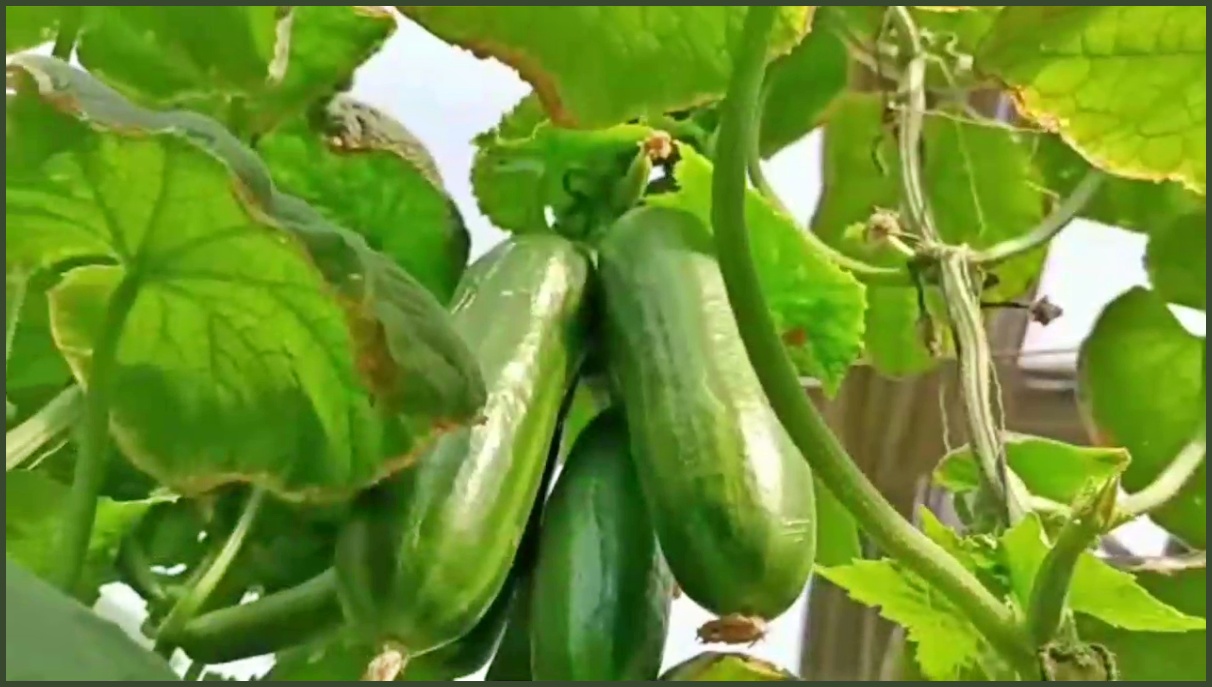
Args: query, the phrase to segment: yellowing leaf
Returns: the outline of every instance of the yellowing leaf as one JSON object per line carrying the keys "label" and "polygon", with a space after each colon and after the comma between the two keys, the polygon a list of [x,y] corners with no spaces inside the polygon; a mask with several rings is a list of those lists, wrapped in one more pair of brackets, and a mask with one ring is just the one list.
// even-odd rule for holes
{"label": "yellowing leaf", "polygon": [[982,643],[980,636],[960,611],[922,580],[903,570],[892,561],[885,559],[860,561],[846,566],[818,568],[818,572],[829,581],[846,590],[852,599],[867,606],[878,607],[882,616],[904,627],[909,641],[916,645],[916,655],[922,671],[930,680],[957,680],[963,669],[977,661]]}
{"label": "yellowing leaf", "polygon": [[[739,37],[746,6],[400,6],[400,11],[441,39],[470,50],[482,58],[493,57],[517,70],[534,88],[549,117],[559,126],[600,127],[621,123],[638,116],[687,108],[716,100],[724,93],[731,70],[730,47]],[[804,6],[782,7],[771,41],[770,57],[786,53],[807,31],[813,8]]]}
{"label": "yellowing leaf", "polygon": [[[1179,632],[1204,629],[1206,625],[1204,618],[1187,615],[1157,599],[1137,583],[1133,575],[1116,569],[1087,551],[1078,560],[1069,590],[1068,602],[1073,611],[1096,618],[1109,625],[1129,630],[1156,632]],[[1048,552],[1043,536],[1043,529],[1037,517],[1029,516],[1004,534],[1001,539],[1015,594],[1025,609],[1037,573]]]}
{"label": "yellowing leaf", "polygon": [[[763,291],[788,349],[802,372],[819,378],[828,393],[834,394],[850,365],[858,355],[863,330],[864,286],[800,234],[802,229],[790,218],[774,207],[756,190],[748,189],[745,206],[753,256]],[[683,144],[679,147],[681,158],[673,171],[679,188],[669,193],[650,194],[646,199],[647,204],[684,210],[696,215],[706,227],[710,227],[712,168],[710,161]]]}
{"label": "yellowing leaf", "polygon": [[1006,82],[1016,97],[1022,111],[1047,128],[1054,130],[1095,165],[1131,179],[1177,180],[1203,195],[1206,185],[1206,6],[1016,6],[1003,9],[979,52],[977,68]]}
{"label": "yellowing leaf", "polygon": [[[260,160],[212,119],[186,112],[159,113],[134,106],[84,72],[51,58],[25,53],[11,63],[20,92],[10,104],[6,153],[6,268],[68,268],[49,295],[52,333],[79,382],[91,381],[94,349],[101,336],[115,337],[109,425],[114,439],[130,462],[181,494],[194,495],[231,482],[252,482],[292,499],[343,499],[406,465],[415,451],[443,430],[472,420],[487,396],[477,362],[449,321],[445,308],[409,275],[348,230],[326,220],[303,201],[277,192]],[[123,316],[115,321],[107,313],[116,301]]]}
{"label": "yellowing leaf", "polygon": [[342,94],[325,107],[323,126],[310,126],[302,117],[284,124],[259,140],[257,149],[281,189],[307,201],[333,221],[363,235],[372,248],[384,252],[444,303],[448,302],[469,258],[470,238],[457,207],[449,197],[428,150],[403,125],[382,112]]}

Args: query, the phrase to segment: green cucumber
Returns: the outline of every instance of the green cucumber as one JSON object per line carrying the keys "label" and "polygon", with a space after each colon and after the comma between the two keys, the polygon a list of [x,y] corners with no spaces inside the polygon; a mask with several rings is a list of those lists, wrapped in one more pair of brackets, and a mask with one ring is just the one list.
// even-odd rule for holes
{"label": "green cucumber", "polygon": [[513,237],[475,262],[466,272],[455,297],[451,320],[479,361],[489,393],[481,422],[446,434],[412,466],[360,496],[338,540],[335,558],[339,596],[348,622],[370,640],[415,658],[468,634],[488,611],[506,582],[540,487],[552,439],[565,397],[583,357],[590,275],[590,260],[576,245],[553,234]]}
{"label": "green cucumber", "polygon": [[485,681],[533,681],[531,666],[531,601],[533,589],[533,577],[529,575],[519,581],[512,609],[503,635],[485,677]]}
{"label": "green cucumber", "polygon": [[769,405],[744,348],[713,251],[710,233],[693,214],[667,209],[642,206],[627,213],[600,236],[598,268],[605,302],[608,367],[628,417],[639,478],[665,558],[685,596],[717,615],[771,620],[786,611],[804,590],[813,568],[816,536],[815,503],[811,471]]}
{"label": "green cucumber", "polygon": [[669,669],[659,680],[666,681],[800,681],[796,675],[773,664],[744,654],[732,652],[704,652]]}
{"label": "green cucumber", "polygon": [[607,409],[585,427],[573,446],[544,514],[531,601],[531,667],[535,681],[651,681],[659,677],[673,591],[673,581],[662,558],[646,510],[630,452],[627,425],[621,410]]}

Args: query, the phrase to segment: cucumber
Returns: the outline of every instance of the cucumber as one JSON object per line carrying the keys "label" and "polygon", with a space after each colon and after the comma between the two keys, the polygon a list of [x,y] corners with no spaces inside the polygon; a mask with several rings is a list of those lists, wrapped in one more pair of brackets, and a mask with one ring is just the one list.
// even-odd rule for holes
{"label": "cucumber", "polygon": [[627,426],[621,410],[607,409],[580,432],[544,513],[531,602],[531,666],[534,681],[652,681],[659,677],[671,606],[673,581],[662,558],[647,513],[630,453]]}
{"label": "cucumber", "polygon": [[773,664],[744,654],[732,652],[704,652],[669,669],[659,680],[666,681],[800,681],[796,675]]}
{"label": "cucumber", "polygon": [[444,435],[414,465],[361,495],[338,539],[335,556],[338,594],[348,622],[369,640],[407,655],[410,660],[468,634],[486,613],[505,585],[542,480],[549,447],[567,393],[583,358],[590,274],[589,258],[573,243],[554,235],[515,236],[476,261],[465,274],[455,297],[451,321],[479,361],[489,393],[481,422]]}
{"label": "cucumber", "polygon": [[813,568],[816,536],[815,503],[811,471],[769,405],[744,348],[714,254],[710,233],[694,215],[669,209],[642,206],[628,212],[600,236],[598,269],[605,303],[608,366],[616,391],[625,406],[640,481],[665,559],[685,596],[717,615],[771,620],[786,611],[804,590]]}
{"label": "cucumber", "polygon": [[485,681],[533,681],[531,666],[531,601],[533,589],[533,576],[527,575],[525,579],[519,580],[512,609],[507,622],[506,628],[485,677]]}

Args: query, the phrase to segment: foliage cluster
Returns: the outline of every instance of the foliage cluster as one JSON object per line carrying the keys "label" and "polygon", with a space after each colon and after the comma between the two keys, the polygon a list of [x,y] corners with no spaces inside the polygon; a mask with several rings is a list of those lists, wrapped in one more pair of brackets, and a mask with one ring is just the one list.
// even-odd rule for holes
{"label": "foliage cluster", "polygon": [[[477,139],[472,181],[480,212],[515,237],[555,234],[590,250],[637,204],[693,217],[714,252],[743,343],[771,406],[816,476],[815,573],[907,629],[914,669],[929,679],[1206,679],[1206,341],[1178,323],[1173,306],[1206,311],[1206,7],[472,7],[404,6],[398,12],[448,43],[512,66],[534,91]],[[450,310],[468,265],[469,235],[432,158],[404,125],[347,94],[355,71],[394,33],[400,16],[376,7],[42,7],[6,7],[6,519],[7,679],[166,679],[168,667],[83,611],[110,581],[126,582],[149,603],[148,632],[162,655],[182,648],[201,677],[210,650],[227,658],[280,652],[276,679],[353,678],[370,660],[279,618],[258,626],[252,597],[290,596],[296,612],[339,617],[329,574],[339,533],[367,490],[409,472],[446,438],[482,425],[493,383]],[[1055,311],[1029,299],[1053,236],[1078,216],[1145,235],[1148,282],[1107,304],[1079,352],[1079,398],[1093,447],[1006,432],[984,322],[1000,308],[1024,308],[1045,322]],[[856,364],[896,377],[920,374],[957,360],[970,444],[941,457],[934,480],[953,493],[964,523],[952,530],[924,512],[920,531],[901,519],[857,471],[798,388],[797,376],[813,377],[833,396]],[[797,225],[762,177],[762,162],[815,130],[824,135],[823,196],[807,227]],[[1142,561],[1094,555],[1100,536],[1146,513],[1173,537],[1172,554]],[[790,674],[736,654],[706,654],[673,670],[665,679],[789,680]],[[554,442],[567,447],[600,406],[581,384]],[[502,643],[493,672],[505,674],[520,616],[502,612],[476,671]],[[409,663],[403,679],[427,679]],[[30,51],[53,41],[53,57]]]}

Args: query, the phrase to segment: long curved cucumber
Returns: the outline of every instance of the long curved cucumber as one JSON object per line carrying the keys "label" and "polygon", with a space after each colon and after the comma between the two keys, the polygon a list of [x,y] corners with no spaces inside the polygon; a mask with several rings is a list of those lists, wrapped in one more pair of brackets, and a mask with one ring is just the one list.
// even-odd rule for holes
{"label": "long curved cucumber", "polygon": [[630,453],[627,425],[621,409],[610,409],[597,416],[580,434],[571,451],[544,514],[531,603],[531,667],[535,681],[652,681],[659,677],[674,585],[657,544]]}
{"label": "long curved cucumber", "polygon": [[481,423],[446,434],[410,468],[362,495],[338,540],[335,562],[339,595],[347,620],[371,639],[415,658],[468,634],[483,617],[504,586],[539,490],[550,445],[565,397],[583,357],[591,269],[587,255],[571,242],[554,235],[514,236],[475,262],[464,275],[452,307],[452,321],[479,361],[489,392]]}
{"label": "long curved cucumber", "polygon": [[605,301],[608,365],[627,414],[638,473],[662,551],[681,589],[691,599],[712,613],[770,620],[787,610],[803,591],[813,568],[816,536],[815,503],[811,471],[768,404],[739,335],[707,230],[694,215],[670,209],[642,207],[629,211],[600,236],[598,267]]}

